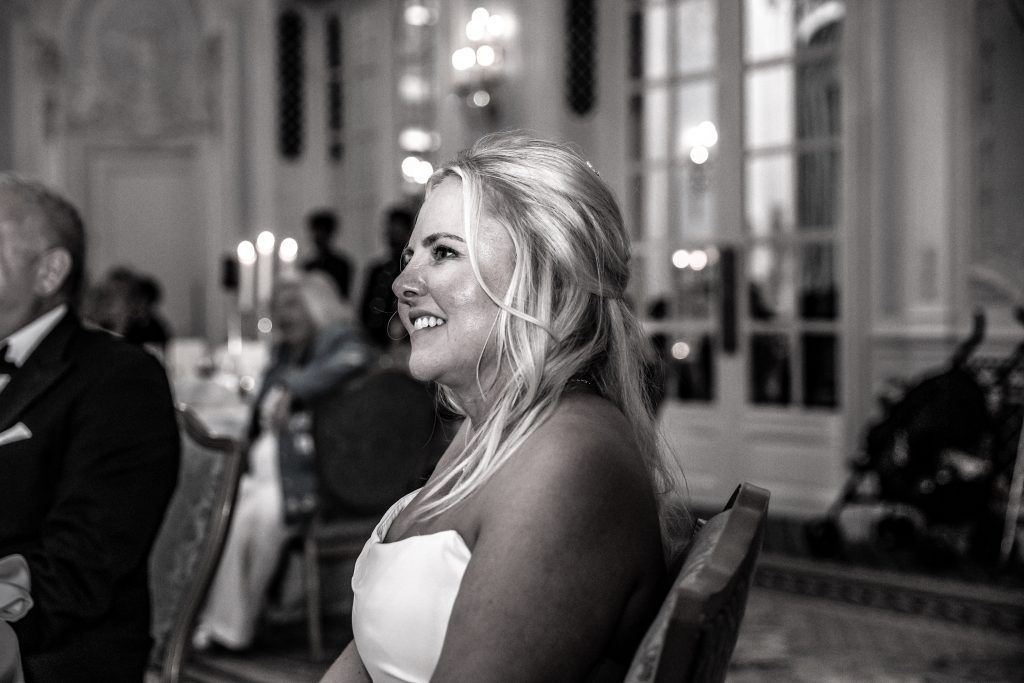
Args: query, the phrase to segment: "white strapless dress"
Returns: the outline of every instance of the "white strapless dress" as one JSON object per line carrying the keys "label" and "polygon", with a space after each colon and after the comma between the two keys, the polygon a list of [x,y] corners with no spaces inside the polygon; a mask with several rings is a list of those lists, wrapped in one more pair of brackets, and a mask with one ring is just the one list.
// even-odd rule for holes
{"label": "white strapless dress", "polygon": [[415,491],[396,502],[384,516],[365,545],[355,565],[352,581],[353,594],[352,627],[355,642],[364,665],[375,683],[429,681],[437,665],[452,610],[471,552],[458,532],[451,530],[411,537],[388,543],[383,542],[391,523],[415,495]]}

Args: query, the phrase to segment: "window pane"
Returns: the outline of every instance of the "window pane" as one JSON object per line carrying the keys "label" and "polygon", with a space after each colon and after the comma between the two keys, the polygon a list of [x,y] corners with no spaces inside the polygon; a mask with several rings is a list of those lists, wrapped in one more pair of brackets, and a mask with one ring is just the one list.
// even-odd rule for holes
{"label": "window pane", "polygon": [[751,401],[756,404],[789,404],[791,400],[790,381],[790,351],[788,338],[784,335],[772,334],[756,334],[751,336],[751,382],[750,389]]}
{"label": "window pane", "polygon": [[762,321],[792,320],[794,316],[795,304],[794,288],[795,276],[794,260],[789,249],[768,245],[756,245],[750,249],[748,260],[749,298],[749,314],[752,319]]}
{"label": "window pane", "polygon": [[673,298],[670,303],[669,312],[673,319],[697,320],[705,321],[710,318],[712,311],[711,299],[717,279],[717,265],[710,262],[707,251],[702,249],[679,249],[666,256],[671,259],[672,287]]}
{"label": "window pane", "polygon": [[805,406],[824,407],[836,407],[838,403],[837,367],[836,356],[837,346],[835,334],[804,334],[802,338],[803,354],[803,396]]}
{"label": "window pane", "polygon": [[799,174],[798,181],[799,224],[802,229],[829,228],[834,226],[836,221],[837,192],[839,169],[839,155],[834,149],[818,152],[806,153],[799,155],[798,170]]}
{"label": "window pane", "polygon": [[800,140],[819,138],[827,138],[838,135],[840,131],[840,83],[836,61],[830,58],[800,65],[797,69],[797,134]]}
{"label": "window pane", "polygon": [[668,7],[664,5],[654,5],[646,9],[643,31],[644,69],[645,78],[662,78],[668,75],[669,52],[668,33],[669,22]]}
{"label": "window pane", "polygon": [[678,44],[676,72],[681,74],[706,71],[712,68],[715,62],[716,20],[715,5],[708,0],[689,0],[681,3],[675,8],[676,32]]}
{"label": "window pane", "polygon": [[700,164],[687,163],[682,166],[674,169],[672,175],[672,191],[670,195],[675,203],[677,226],[676,235],[685,240],[708,240],[713,237],[714,225],[714,169],[710,163]]}
{"label": "window pane", "polygon": [[802,0],[797,4],[795,20],[796,22],[795,37],[798,49],[810,46],[818,47],[838,45],[841,39],[842,31],[842,22],[845,15],[845,2],[841,0]]}
{"label": "window pane", "polygon": [[668,137],[668,89],[663,87],[649,89],[646,93],[643,105],[644,137],[644,157],[651,160],[665,159],[667,155]]}
{"label": "window pane", "polygon": [[654,336],[654,343],[661,349],[666,369],[664,388],[667,398],[688,402],[707,402],[714,399],[714,342],[709,334],[662,334]]}
{"label": "window pane", "polygon": [[841,22],[845,13],[845,3],[839,0],[744,0],[744,55],[749,62],[792,55],[794,46],[813,46],[837,44],[841,34]]}
{"label": "window pane", "polygon": [[668,175],[666,170],[657,170],[648,174],[644,189],[644,238],[649,239],[664,238],[667,234],[667,204],[666,199],[668,191]]}
{"label": "window pane", "polygon": [[835,270],[834,249],[831,244],[806,244],[801,249],[800,306],[801,318],[833,320],[837,318],[838,308],[838,295]]}
{"label": "window pane", "polygon": [[678,158],[690,159],[693,147],[702,146],[712,154],[717,143],[718,135],[716,124],[717,116],[715,83],[709,79],[688,83],[676,88],[676,136],[675,153]]}
{"label": "window pane", "polygon": [[745,109],[745,143],[748,148],[759,148],[791,144],[793,140],[794,125],[793,120],[793,68],[787,64],[768,68],[758,69],[749,71],[746,76]]}
{"label": "window pane", "polygon": [[788,55],[792,53],[794,11],[793,0],[746,0],[744,4],[744,30],[745,56],[748,61],[758,60]]}
{"label": "window pane", "polygon": [[789,155],[773,155],[748,159],[746,163],[746,207],[747,227],[751,234],[758,237],[768,237],[792,231],[794,212],[792,203],[793,189],[793,164]]}

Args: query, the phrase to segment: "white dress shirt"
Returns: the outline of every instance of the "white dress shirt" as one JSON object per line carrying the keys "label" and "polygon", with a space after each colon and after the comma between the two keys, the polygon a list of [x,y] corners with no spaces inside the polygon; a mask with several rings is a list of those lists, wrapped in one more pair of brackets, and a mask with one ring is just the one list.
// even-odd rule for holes
{"label": "white dress shirt", "polygon": [[[59,322],[68,310],[66,304],[60,304],[0,341],[0,347],[7,346],[6,355],[7,360],[20,367],[45,337]],[[10,380],[10,376],[6,374],[0,374],[0,393]]]}

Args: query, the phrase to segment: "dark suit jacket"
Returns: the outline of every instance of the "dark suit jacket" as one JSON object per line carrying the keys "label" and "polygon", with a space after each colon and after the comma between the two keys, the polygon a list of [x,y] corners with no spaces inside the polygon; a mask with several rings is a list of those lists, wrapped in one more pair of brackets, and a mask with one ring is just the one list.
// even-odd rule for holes
{"label": "dark suit jacket", "polygon": [[34,606],[24,619],[13,624],[20,643],[26,677],[30,681],[141,681],[151,643],[147,559],[176,481],[180,454],[177,424],[165,371],[153,356],[102,331],[85,329],[70,310],[31,354],[0,395],[0,433],[21,422],[31,431],[31,437],[0,446],[0,556],[21,552],[30,565]]}

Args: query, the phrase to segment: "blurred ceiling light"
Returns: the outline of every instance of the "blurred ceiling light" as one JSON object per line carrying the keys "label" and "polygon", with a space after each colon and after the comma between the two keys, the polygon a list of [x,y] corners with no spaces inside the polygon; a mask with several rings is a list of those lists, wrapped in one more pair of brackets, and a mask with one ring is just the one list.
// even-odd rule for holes
{"label": "blurred ceiling light", "polygon": [[671,352],[673,357],[678,360],[685,360],[690,354],[690,345],[683,341],[676,341],[671,348]]}
{"label": "blurred ceiling light", "polygon": [[454,91],[470,108],[477,109],[489,108],[489,113],[493,114],[495,110],[495,93],[500,91],[500,87],[507,75],[508,60],[506,56],[514,26],[513,18],[491,13],[486,7],[475,7],[465,27],[465,33],[469,44],[456,49],[452,54],[452,62],[455,72],[452,82]]}
{"label": "blurred ceiling light", "polygon": [[471,20],[467,24],[465,28],[466,37],[471,41],[482,41],[486,35],[486,22],[479,22],[475,20]]}
{"label": "blurred ceiling light", "polygon": [[706,252],[698,249],[691,252],[690,255],[690,267],[695,271],[701,271],[707,266],[709,258]]}
{"label": "blurred ceiling light", "polygon": [[437,20],[437,13],[435,9],[427,6],[419,2],[413,2],[404,9],[404,21],[408,24],[414,26],[426,26],[434,24]]}
{"label": "blurred ceiling light", "polygon": [[485,107],[489,105],[491,100],[491,97],[488,91],[484,90],[478,90],[473,92],[469,99],[472,106],[479,107]]}
{"label": "blurred ceiling light", "polygon": [[708,148],[701,145],[697,145],[692,147],[689,155],[692,162],[699,165],[703,164],[709,159],[709,152]]}
{"label": "blurred ceiling light", "polygon": [[257,323],[257,328],[259,332],[266,334],[270,333],[273,327],[271,319],[267,317],[261,317]]}
{"label": "blurred ceiling light", "polygon": [[499,38],[503,36],[508,28],[504,17],[500,15],[490,15],[487,21],[486,28],[487,34],[493,38]]}
{"label": "blurred ceiling light", "polygon": [[411,102],[423,102],[429,99],[430,93],[430,85],[428,81],[420,76],[415,74],[405,74],[400,79],[398,86],[398,90],[401,97],[405,100]]}
{"label": "blurred ceiling light", "polygon": [[466,46],[455,50],[452,56],[452,66],[458,71],[466,71],[476,65],[476,51],[471,47]]}
{"label": "blurred ceiling light", "polygon": [[435,150],[440,146],[440,136],[435,132],[428,131],[420,128],[405,128],[399,135],[399,144],[402,149],[409,152],[427,152]]}
{"label": "blurred ceiling light", "polygon": [[691,255],[686,249],[679,249],[672,254],[672,262],[675,267],[679,269],[686,269],[690,264]]}
{"label": "blurred ceiling light", "polygon": [[431,163],[416,156],[408,156],[402,161],[401,168],[403,175],[407,181],[414,182],[420,184],[425,184],[433,173],[434,169]]}
{"label": "blurred ceiling light", "polygon": [[492,66],[495,62],[496,58],[496,54],[493,47],[485,44],[477,48],[475,56],[478,64],[484,67]]}
{"label": "blurred ceiling light", "polygon": [[428,161],[422,160],[418,162],[412,178],[419,184],[426,184],[429,180],[434,171],[432,164]]}
{"label": "blurred ceiling light", "polygon": [[718,142],[718,135],[716,126],[710,121],[704,120],[696,127],[698,143],[706,147],[712,147]]}
{"label": "blurred ceiling light", "polygon": [[403,175],[409,178],[413,177],[420,160],[419,157],[413,156],[407,156],[402,160],[401,168]]}

